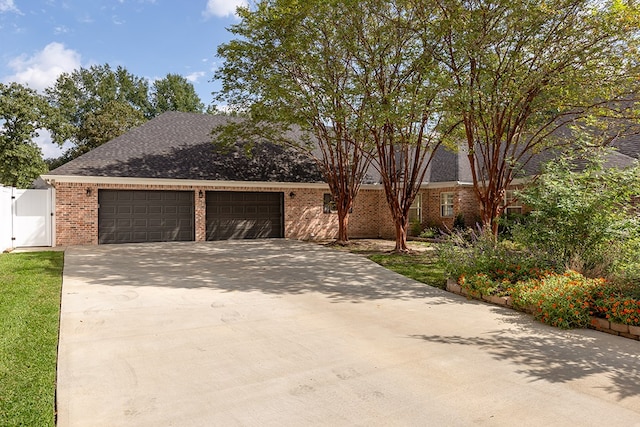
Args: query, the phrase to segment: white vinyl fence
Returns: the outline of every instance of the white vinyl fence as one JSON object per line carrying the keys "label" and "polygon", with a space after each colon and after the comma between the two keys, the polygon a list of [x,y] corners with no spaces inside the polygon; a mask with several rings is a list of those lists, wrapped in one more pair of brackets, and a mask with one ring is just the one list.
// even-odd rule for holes
{"label": "white vinyl fence", "polygon": [[53,246],[54,238],[53,223],[54,189],[33,189],[25,190],[8,187],[0,187],[0,251],[7,249],[19,247]]}

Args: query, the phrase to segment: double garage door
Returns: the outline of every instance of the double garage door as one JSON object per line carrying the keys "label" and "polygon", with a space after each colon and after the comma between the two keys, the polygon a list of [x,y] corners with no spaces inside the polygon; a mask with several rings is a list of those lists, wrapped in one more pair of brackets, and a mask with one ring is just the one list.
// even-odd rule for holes
{"label": "double garage door", "polygon": [[[194,191],[100,190],[98,196],[99,201],[98,220],[98,233],[99,243],[121,243],[179,241],[194,241],[195,237]],[[283,193],[235,192],[219,192],[211,191],[206,193],[207,198],[206,209],[206,239],[211,240],[260,238],[276,238],[283,237]]]}

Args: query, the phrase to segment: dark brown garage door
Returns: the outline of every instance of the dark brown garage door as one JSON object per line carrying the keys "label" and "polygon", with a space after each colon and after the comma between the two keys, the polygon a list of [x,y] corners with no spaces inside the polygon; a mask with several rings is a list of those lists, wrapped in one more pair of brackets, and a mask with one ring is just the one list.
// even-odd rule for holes
{"label": "dark brown garage door", "polygon": [[283,193],[275,192],[224,192],[208,191],[206,195],[206,204],[207,240],[245,239],[266,238],[280,238],[284,236],[283,205]]}
{"label": "dark brown garage door", "polygon": [[193,241],[195,237],[194,216],[194,203],[193,192],[185,191],[151,191],[129,190],[100,190],[98,196],[99,202],[98,225],[99,243],[124,243],[147,242],[176,241]]}

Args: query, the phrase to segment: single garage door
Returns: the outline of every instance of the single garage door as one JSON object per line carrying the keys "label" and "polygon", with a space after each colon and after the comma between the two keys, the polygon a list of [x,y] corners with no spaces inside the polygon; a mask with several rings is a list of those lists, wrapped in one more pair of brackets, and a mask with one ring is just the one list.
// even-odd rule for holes
{"label": "single garage door", "polygon": [[281,238],[284,234],[283,193],[277,192],[227,192],[207,191],[206,196],[206,215],[207,231],[206,236],[207,240],[247,239],[266,238]]}
{"label": "single garage door", "polygon": [[98,197],[99,201],[98,222],[99,243],[127,243],[173,241],[193,241],[195,237],[194,214],[194,193],[190,191],[153,191],[131,190],[99,190]]}

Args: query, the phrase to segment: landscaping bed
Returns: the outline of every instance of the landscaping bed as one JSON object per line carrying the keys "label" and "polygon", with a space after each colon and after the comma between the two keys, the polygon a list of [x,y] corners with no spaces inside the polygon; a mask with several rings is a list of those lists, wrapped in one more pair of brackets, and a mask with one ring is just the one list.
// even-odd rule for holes
{"label": "landscaping bed", "polygon": [[[447,280],[446,290],[453,293],[480,300],[497,305],[520,310],[538,317],[543,317],[543,311],[542,307],[535,305],[524,306],[515,302],[512,296],[484,294],[478,291],[474,291],[462,286],[456,281],[452,279]],[[593,309],[592,304],[586,303],[585,308],[589,308],[588,321],[583,327],[585,327],[614,335],[636,340],[640,340],[640,325],[631,325],[610,320],[605,317],[598,317],[591,314]],[[637,313],[640,315],[640,301],[635,301]],[[624,299],[621,306],[625,308],[624,301],[629,301],[628,299]],[[627,306],[630,314],[631,302]],[[608,306],[600,309],[609,310]],[[620,307],[620,302],[616,305]],[[568,301],[567,305],[572,304]]]}

